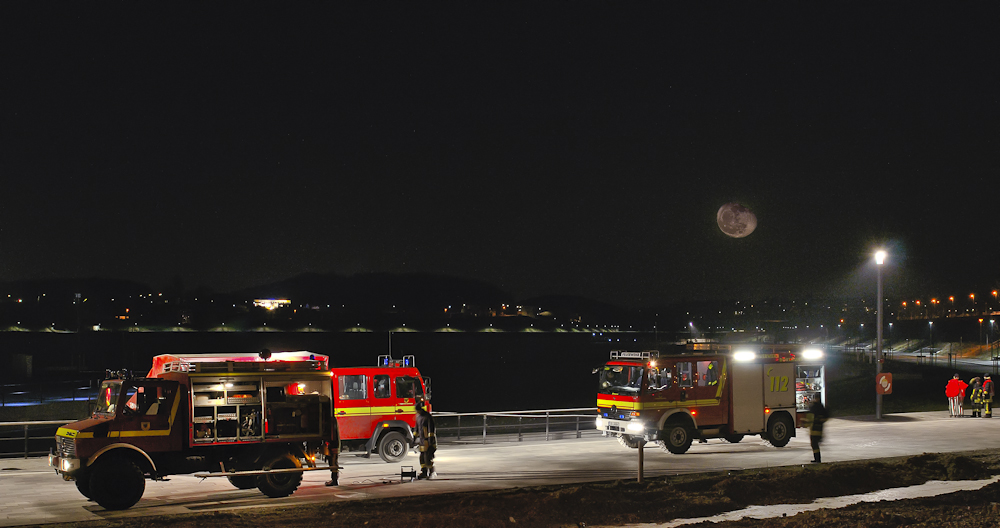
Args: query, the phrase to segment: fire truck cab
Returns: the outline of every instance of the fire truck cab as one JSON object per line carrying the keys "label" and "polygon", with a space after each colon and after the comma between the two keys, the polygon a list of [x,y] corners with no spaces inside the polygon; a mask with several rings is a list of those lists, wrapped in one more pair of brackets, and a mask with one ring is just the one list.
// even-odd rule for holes
{"label": "fire truck cab", "polygon": [[415,403],[419,400],[430,410],[430,380],[421,376],[414,363],[414,356],[405,356],[401,359],[393,359],[389,356],[380,356],[376,366],[360,367],[340,367],[331,369],[334,392],[334,404],[338,421],[342,448],[345,452],[349,450],[360,452],[367,457],[376,452],[386,462],[397,462],[403,459],[414,444],[413,429],[416,425]]}
{"label": "fire truck cab", "polygon": [[656,351],[627,352],[613,350],[610,360],[600,370],[597,405],[596,427],[629,448],[638,448],[653,440],[662,450],[677,454],[686,453],[694,439],[722,438],[736,444],[746,435],[759,435],[775,447],[783,447],[789,442],[806,411],[810,400],[826,393],[822,349],[797,345],[725,345],[710,343],[691,343],[684,354],[662,356]]}
{"label": "fire truck cab", "polygon": [[65,480],[74,480],[80,493],[108,509],[128,509],[142,498],[146,479],[161,480],[167,475],[193,473],[199,476],[226,477],[237,489],[257,488],[268,497],[285,497],[298,489],[304,471],[319,469],[314,462],[317,453],[334,454],[332,395],[327,357],[307,352],[267,352],[267,357],[247,354],[222,354],[181,356],[167,355],[156,356],[147,377],[136,378],[120,373],[110,374],[101,386],[97,405],[90,418],[59,427],[56,437],[56,451],[49,455],[49,463]]}

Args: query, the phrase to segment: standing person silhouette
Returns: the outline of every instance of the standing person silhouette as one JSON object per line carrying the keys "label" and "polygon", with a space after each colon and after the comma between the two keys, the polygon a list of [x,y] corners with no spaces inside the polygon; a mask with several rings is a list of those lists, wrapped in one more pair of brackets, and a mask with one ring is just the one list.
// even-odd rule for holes
{"label": "standing person silhouette", "polygon": [[420,456],[421,472],[417,479],[428,479],[436,475],[433,464],[437,443],[435,434],[436,430],[433,418],[430,412],[426,410],[421,399],[417,399],[415,405],[417,415],[416,419],[417,441],[419,446]]}
{"label": "standing person silhouette", "polygon": [[814,457],[812,463],[821,463],[820,443],[822,442],[824,424],[828,417],[827,411],[818,396],[817,396],[810,406],[806,418],[806,424],[810,432],[810,441]]}
{"label": "standing person silhouette", "polygon": [[952,379],[946,384],[945,393],[949,401],[950,417],[959,417],[964,416],[964,412],[963,403],[965,395],[965,389],[969,386],[959,378],[959,374],[955,373]]}
{"label": "standing person silhouette", "polygon": [[971,417],[981,417],[982,399],[982,382],[981,378],[977,376],[970,380],[969,385],[971,389],[970,396],[970,400],[972,404],[972,410]]}
{"label": "standing person silhouette", "polygon": [[984,418],[992,418],[992,404],[995,393],[994,384],[989,374],[986,374],[982,389],[983,415]]}

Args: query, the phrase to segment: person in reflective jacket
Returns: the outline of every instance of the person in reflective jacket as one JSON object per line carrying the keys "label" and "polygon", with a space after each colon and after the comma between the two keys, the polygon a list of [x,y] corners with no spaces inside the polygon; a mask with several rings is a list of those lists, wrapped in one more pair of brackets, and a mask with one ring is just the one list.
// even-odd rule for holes
{"label": "person in reflective jacket", "polygon": [[427,479],[436,475],[433,464],[433,461],[437,446],[437,442],[435,434],[436,430],[433,418],[430,412],[424,408],[422,400],[418,399],[415,404],[416,414],[417,443],[419,447],[420,455],[421,472],[417,479]]}
{"label": "person in reflective jacket", "polygon": [[990,375],[986,374],[982,389],[983,413],[983,418],[992,418],[992,404],[995,393],[994,385]]}
{"label": "person in reflective jacket", "polygon": [[827,411],[818,397],[811,403],[805,419],[805,424],[808,428],[810,432],[810,440],[812,449],[814,456],[813,463],[821,463],[820,444],[822,442],[823,430],[823,426],[828,417]]}
{"label": "person in reflective jacket", "polygon": [[970,398],[972,411],[971,414],[972,417],[981,417],[982,397],[982,379],[978,376],[971,379],[969,383],[970,389]]}

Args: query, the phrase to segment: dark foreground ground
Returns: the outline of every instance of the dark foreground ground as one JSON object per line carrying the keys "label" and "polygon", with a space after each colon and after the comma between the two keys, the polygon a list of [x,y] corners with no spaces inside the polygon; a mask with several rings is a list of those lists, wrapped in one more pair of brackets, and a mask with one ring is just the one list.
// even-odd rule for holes
{"label": "dark foreground ground", "polygon": [[[703,517],[756,505],[811,502],[815,498],[856,494],[923,483],[929,480],[961,480],[982,479],[1000,473],[1000,450],[946,454],[929,454],[900,458],[668,477],[645,482],[621,481],[564,486],[553,486],[368,501],[351,501],[278,508],[243,509],[212,514],[192,514],[48,525],[74,527],[177,527],[216,526],[258,528],[262,526],[315,527],[405,526],[410,527],[549,527],[615,525],[630,523],[666,522],[674,519]],[[862,504],[835,510],[821,510],[784,518],[708,523],[693,526],[737,527],[759,526],[778,527],[995,527],[1000,525],[1000,482],[976,491],[961,492],[929,498]]]}

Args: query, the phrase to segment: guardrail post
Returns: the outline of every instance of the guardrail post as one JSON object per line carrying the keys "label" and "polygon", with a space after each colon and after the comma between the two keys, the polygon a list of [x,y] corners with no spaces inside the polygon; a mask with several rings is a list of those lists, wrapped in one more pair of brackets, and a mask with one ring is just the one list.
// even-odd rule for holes
{"label": "guardrail post", "polygon": [[27,459],[29,451],[29,425],[25,423],[24,428],[24,458]]}
{"label": "guardrail post", "polygon": [[550,422],[549,417],[550,415],[549,411],[546,411],[545,416],[545,440],[548,441],[549,439],[549,432]]}
{"label": "guardrail post", "polygon": [[486,442],[487,432],[487,416],[485,413],[483,416],[483,443],[484,445],[488,442]]}
{"label": "guardrail post", "polygon": [[581,438],[580,421],[580,417],[576,416],[575,422],[576,432],[576,438]]}
{"label": "guardrail post", "polygon": [[457,427],[458,431],[457,436],[457,441],[460,442],[461,440],[461,415],[457,415]]}
{"label": "guardrail post", "polygon": [[522,426],[523,416],[518,416],[518,440],[520,443],[523,439],[522,434]]}

